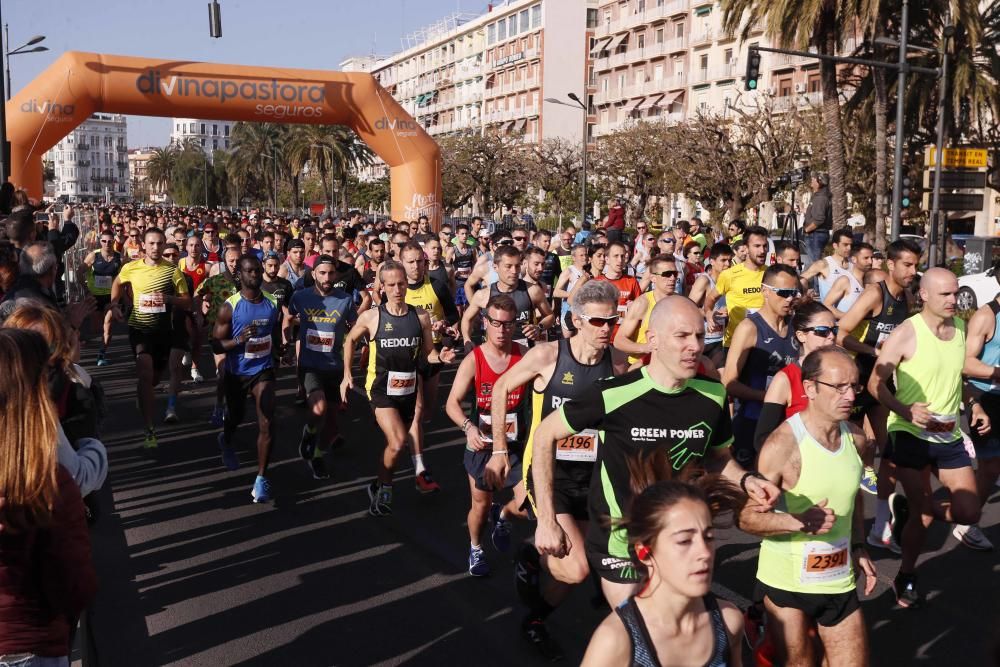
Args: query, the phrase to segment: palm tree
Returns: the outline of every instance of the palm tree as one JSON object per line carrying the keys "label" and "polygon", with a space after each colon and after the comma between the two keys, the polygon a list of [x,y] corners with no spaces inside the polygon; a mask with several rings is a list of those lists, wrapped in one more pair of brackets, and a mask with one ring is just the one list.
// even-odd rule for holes
{"label": "palm tree", "polygon": [[332,211],[334,198],[333,183],[340,183],[341,207],[346,209],[346,185],[349,174],[355,168],[372,164],[374,160],[374,154],[357,136],[352,130],[342,126],[312,125],[299,125],[292,128],[286,148],[286,156],[293,172],[299,174],[307,166],[319,172],[326,196],[328,209]]}
{"label": "palm tree", "polygon": [[[753,25],[760,23],[765,24],[765,33],[771,41],[781,47],[803,50],[810,46],[814,46],[819,54],[833,56],[842,49],[844,35],[856,28],[867,34],[878,17],[879,4],[877,0],[851,0],[844,2],[833,0],[721,0],[724,30],[733,35],[742,28],[741,37],[745,42]],[[825,129],[825,146],[829,171],[834,227],[846,225],[847,213],[846,184],[846,165],[836,64],[832,61],[820,60],[820,69],[823,101],[822,112]]]}
{"label": "palm tree", "polygon": [[153,149],[152,154],[146,165],[148,180],[156,191],[169,193],[173,184],[179,151],[175,144],[171,144],[165,147]]}
{"label": "palm tree", "polygon": [[[228,179],[241,191],[245,191],[247,183],[254,181],[262,184],[266,188],[262,198],[275,191],[275,171],[280,185],[281,176],[289,172],[282,148],[286,144],[287,126],[275,123],[262,123],[236,122],[233,127],[231,138],[231,154],[227,164]],[[277,156],[278,163],[275,169],[272,156]],[[276,200],[273,205],[277,208]]]}

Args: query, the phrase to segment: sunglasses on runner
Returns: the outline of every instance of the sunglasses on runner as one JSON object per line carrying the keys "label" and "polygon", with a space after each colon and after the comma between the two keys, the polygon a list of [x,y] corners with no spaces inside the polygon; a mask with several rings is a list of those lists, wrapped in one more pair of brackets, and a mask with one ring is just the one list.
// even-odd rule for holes
{"label": "sunglasses on runner", "polygon": [[594,316],[592,317],[580,314],[580,319],[588,323],[595,328],[599,328],[606,325],[612,327],[618,322],[618,316],[616,315],[605,317]]}
{"label": "sunglasses on runner", "polygon": [[839,326],[826,326],[806,327],[802,331],[811,332],[822,338],[832,336],[836,337],[839,331]]}
{"label": "sunglasses on runner", "polygon": [[175,252],[170,252],[166,253],[163,253],[162,256],[164,259],[171,260],[179,258],[179,253]]}
{"label": "sunglasses on runner", "polygon": [[665,270],[658,273],[653,274],[662,277],[667,278],[671,278],[675,277],[679,275],[679,271],[675,270]]}
{"label": "sunglasses on runner", "polygon": [[789,299],[798,297],[800,294],[800,290],[795,288],[776,288],[766,284],[762,284],[763,287],[773,292],[781,299]]}
{"label": "sunglasses on runner", "polygon": [[493,318],[488,315],[484,314],[484,318],[492,327],[497,328],[512,329],[515,324],[515,320],[504,321],[506,320],[498,320]]}
{"label": "sunglasses on runner", "polygon": [[527,241],[527,237],[525,236],[514,236],[512,241],[518,242],[522,242]]}

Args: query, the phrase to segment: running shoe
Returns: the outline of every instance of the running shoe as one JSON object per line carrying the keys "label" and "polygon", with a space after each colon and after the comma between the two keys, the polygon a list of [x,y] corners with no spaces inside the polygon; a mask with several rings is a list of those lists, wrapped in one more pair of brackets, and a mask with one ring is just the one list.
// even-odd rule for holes
{"label": "running shoe", "polygon": [[967,547],[974,550],[985,551],[991,551],[994,545],[985,537],[978,525],[955,525],[952,533],[954,537]]}
{"label": "running shoe", "polygon": [[192,364],[191,374],[191,378],[193,382],[198,383],[202,383],[205,379],[198,369],[196,365]]}
{"label": "running shoe", "polygon": [[869,466],[865,466],[860,484],[860,489],[865,492],[873,495],[877,495],[877,475],[875,469]]}
{"label": "running shoe", "polygon": [[271,485],[265,477],[258,475],[255,480],[255,482],[251,493],[254,503],[265,503],[271,501]]}
{"label": "running shoe", "polygon": [[99,367],[103,367],[109,365],[110,361],[106,357],[105,353],[101,352],[98,356],[96,364]]}
{"label": "running shoe", "polygon": [[179,418],[176,409],[173,407],[168,406],[164,418],[164,423],[175,423],[179,421]]}
{"label": "running shoe", "polygon": [[424,470],[415,477],[415,486],[418,491],[423,494],[430,494],[439,492],[441,490],[439,485],[435,482],[428,471]]}
{"label": "running shoe", "polygon": [[185,352],[182,357],[181,364],[186,367],[192,365],[192,360],[190,352]]}
{"label": "running shoe", "polygon": [[889,498],[891,535],[897,544],[901,544],[903,530],[909,517],[908,499],[902,494],[893,492]]}
{"label": "running shoe", "polygon": [[156,449],[158,445],[157,437],[153,429],[149,428],[146,432],[144,441],[143,448],[148,449]]}
{"label": "running shoe", "polygon": [[214,407],[210,420],[211,425],[216,428],[222,428],[224,424],[224,418],[225,414],[223,405],[218,405]]}
{"label": "running shoe", "polygon": [[308,464],[312,473],[314,479],[319,480],[329,479],[330,475],[322,455],[317,457],[314,457],[308,460]]}
{"label": "running shoe", "polygon": [[538,652],[546,661],[553,662],[560,661],[563,657],[563,653],[560,647],[551,637],[548,632],[543,620],[527,616],[522,623],[522,636],[535,647]]}
{"label": "running shoe", "polygon": [[234,471],[239,468],[239,461],[238,456],[235,450],[232,446],[226,444],[225,440],[224,433],[220,432],[217,439],[221,452],[222,461],[227,470]]}
{"label": "running shoe", "polygon": [[917,590],[916,583],[916,575],[911,573],[909,574],[899,573],[894,580],[893,584],[898,606],[905,608],[915,608],[921,605],[923,599]]}
{"label": "running shoe", "polygon": [[478,577],[487,576],[490,572],[490,567],[488,562],[482,549],[478,548],[470,547],[469,557],[468,558],[469,566],[468,570],[470,575]]}
{"label": "running shoe", "polygon": [[887,530],[880,536],[873,532],[869,532],[866,539],[867,544],[874,547],[882,549],[886,549],[895,554],[901,555],[901,548],[887,526]]}
{"label": "running shoe", "polygon": [[511,531],[510,522],[501,516],[502,505],[494,502],[491,507],[489,518],[493,526],[491,537],[492,542],[496,550],[502,553],[506,553],[509,549],[511,540],[510,535]]}
{"label": "running shoe", "polygon": [[367,487],[368,494],[370,499],[369,512],[370,516],[392,516],[392,486],[381,485],[377,480],[373,480]]}
{"label": "running shoe", "polygon": [[310,431],[308,425],[303,427],[303,428],[299,446],[299,454],[301,458],[308,461],[312,459],[315,452],[317,437],[316,433]]}

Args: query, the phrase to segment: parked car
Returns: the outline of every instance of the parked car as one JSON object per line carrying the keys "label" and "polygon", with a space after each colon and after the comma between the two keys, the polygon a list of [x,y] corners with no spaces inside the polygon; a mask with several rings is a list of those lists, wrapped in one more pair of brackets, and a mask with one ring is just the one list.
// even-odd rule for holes
{"label": "parked car", "polygon": [[997,280],[993,266],[985,271],[959,277],[959,290],[957,296],[957,307],[959,311],[976,310],[980,306],[994,299],[1000,291],[1000,284]]}

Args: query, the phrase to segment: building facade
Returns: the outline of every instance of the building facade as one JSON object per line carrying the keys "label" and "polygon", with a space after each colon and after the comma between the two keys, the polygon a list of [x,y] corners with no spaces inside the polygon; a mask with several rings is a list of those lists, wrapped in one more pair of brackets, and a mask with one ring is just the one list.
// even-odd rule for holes
{"label": "building facade", "polygon": [[154,155],[154,148],[149,147],[128,150],[128,169],[131,195],[134,200],[143,203],[163,203],[167,201],[167,196],[160,186],[155,185],[149,180],[148,171],[148,162]]}
{"label": "building facade", "polygon": [[193,142],[201,147],[208,158],[212,160],[215,150],[228,150],[230,146],[232,127],[235,123],[231,121],[208,120],[185,118],[173,118],[170,143],[179,146],[189,142]]}
{"label": "building facade", "polygon": [[54,197],[64,197],[70,201],[100,201],[109,198],[122,201],[130,196],[129,165],[127,155],[127,123],[125,115],[96,113],[92,115],[47,152],[45,159],[52,162],[54,173]]}

